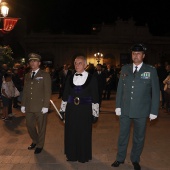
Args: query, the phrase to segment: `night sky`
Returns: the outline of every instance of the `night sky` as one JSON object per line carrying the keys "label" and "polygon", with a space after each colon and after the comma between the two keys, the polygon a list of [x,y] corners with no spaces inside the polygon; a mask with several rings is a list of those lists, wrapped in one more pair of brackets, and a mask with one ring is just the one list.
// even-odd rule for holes
{"label": "night sky", "polygon": [[145,0],[141,1],[137,0],[84,0],[25,0],[16,0],[15,2],[11,0],[12,1],[8,3],[14,3],[15,8],[22,16],[22,18],[26,20],[28,33],[32,31],[41,32],[39,31],[47,30],[51,33],[80,34],[88,34],[91,32],[93,24],[103,24],[101,23],[109,24],[113,24],[119,18],[126,20],[133,18],[137,26],[138,25],[143,25],[147,24],[152,35],[165,36],[170,35],[170,12],[168,3],[163,0],[157,2],[152,0]]}

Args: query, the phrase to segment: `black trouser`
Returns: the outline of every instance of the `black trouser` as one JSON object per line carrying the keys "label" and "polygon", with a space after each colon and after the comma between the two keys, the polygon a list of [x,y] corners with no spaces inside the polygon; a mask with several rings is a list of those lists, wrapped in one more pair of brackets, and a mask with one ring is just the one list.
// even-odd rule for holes
{"label": "black trouser", "polygon": [[104,93],[103,96],[104,94],[103,98],[106,99],[104,98],[110,99],[111,91],[111,84],[110,84],[106,85],[106,86],[104,90]]}
{"label": "black trouser", "polygon": [[164,84],[162,83],[160,83],[160,88],[162,99],[162,103],[161,105],[163,108],[166,101],[165,93],[164,88]]}
{"label": "black trouser", "polygon": [[11,114],[12,112],[12,97],[9,101],[8,112],[8,114]]}
{"label": "black trouser", "polygon": [[13,100],[13,106],[15,107],[16,106],[17,108],[18,104],[18,97],[14,97]]}
{"label": "black trouser", "polygon": [[165,96],[166,106],[167,111],[169,111],[170,107],[170,93],[165,92]]}

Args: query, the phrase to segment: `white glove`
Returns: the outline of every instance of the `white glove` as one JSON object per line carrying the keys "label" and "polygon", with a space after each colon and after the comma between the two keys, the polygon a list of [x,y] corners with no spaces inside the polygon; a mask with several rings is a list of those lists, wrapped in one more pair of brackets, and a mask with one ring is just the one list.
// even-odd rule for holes
{"label": "white glove", "polygon": [[121,108],[116,108],[115,111],[117,116],[120,116],[121,114]]}
{"label": "white glove", "polygon": [[65,112],[66,110],[67,102],[66,102],[62,100],[60,108],[60,112]]}
{"label": "white glove", "polygon": [[48,112],[48,108],[43,107],[41,111],[43,115],[44,114]]}
{"label": "white glove", "polygon": [[25,106],[21,106],[21,112],[23,113],[27,112],[25,110]]}
{"label": "white glove", "polygon": [[150,121],[156,119],[157,117],[157,115],[151,114],[150,113],[149,119],[150,117]]}
{"label": "white glove", "polygon": [[97,103],[93,104],[95,103],[92,103],[92,115],[96,117],[99,117],[99,104]]}

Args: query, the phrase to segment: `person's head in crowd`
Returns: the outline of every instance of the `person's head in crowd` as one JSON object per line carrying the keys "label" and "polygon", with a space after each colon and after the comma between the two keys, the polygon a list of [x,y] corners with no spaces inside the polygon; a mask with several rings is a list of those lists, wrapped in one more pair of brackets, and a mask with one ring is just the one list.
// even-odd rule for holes
{"label": "person's head in crowd", "polygon": [[7,64],[2,64],[2,69],[7,70],[8,68]]}
{"label": "person's head in crowd", "polygon": [[109,64],[107,64],[107,70],[110,70],[111,69],[111,65]]}
{"label": "person's head in crowd", "polygon": [[165,67],[167,71],[168,73],[170,70],[170,65],[169,64]]}
{"label": "person's head in crowd", "polygon": [[63,65],[63,70],[68,70],[68,65],[66,64]]}
{"label": "person's head in crowd", "polygon": [[45,72],[50,73],[51,71],[50,67],[46,67],[45,70]]}
{"label": "person's head in crowd", "polygon": [[14,68],[13,71],[13,72],[16,76],[18,73],[18,68]]}

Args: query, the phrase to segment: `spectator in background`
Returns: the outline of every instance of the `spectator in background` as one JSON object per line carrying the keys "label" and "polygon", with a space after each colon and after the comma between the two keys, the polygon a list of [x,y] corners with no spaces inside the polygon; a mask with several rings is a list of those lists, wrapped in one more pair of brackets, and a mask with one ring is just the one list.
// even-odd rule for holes
{"label": "spectator in background", "polygon": [[[18,68],[15,68],[13,69],[12,80],[15,86],[18,90],[20,93],[23,89],[23,86],[22,81],[19,76],[18,73]],[[13,108],[17,108],[21,106],[18,105],[18,97],[19,96],[13,98]]]}
{"label": "spectator in background", "polygon": [[1,70],[3,76],[8,70],[8,68],[7,64],[2,64],[2,67]]}
{"label": "spectator in background", "polygon": [[18,75],[22,82],[22,85],[24,85],[24,80],[25,74],[29,72],[30,70],[30,69],[29,65],[19,64],[21,65],[18,65],[17,69],[18,67]]}
{"label": "spectator in background", "polygon": [[97,78],[98,85],[99,97],[99,111],[100,111],[102,99],[103,91],[105,87],[106,83],[106,76],[104,71],[102,71],[102,65],[101,64],[97,64],[96,69],[96,70],[93,75]]}
{"label": "spectator in background", "polygon": [[165,110],[166,108],[165,112],[170,112],[170,66],[168,63],[166,66],[167,76],[164,80],[163,82],[164,86],[167,84],[167,88],[168,88],[166,92],[164,92],[165,94],[165,101],[166,105]]}
{"label": "spectator in background", "polygon": [[14,95],[14,87],[15,87],[12,81],[12,75],[9,73],[5,73],[4,76],[4,80],[2,84],[1,90],[2,96],[1,95],[3,106],[3,115],[2,119],[5,120],[10,120],[9,116],[9,112],[13,111],[12,110],[12,98]]}
{"label": "spectator in background", "polygon": [[159,80],[160,89],[162,98],[161,108],[162,108],[166,107],[164,106],[165,104],[165,98],[164,85],[163,81],[165,80],[168,74],[165,68],[165,66],[164,66],[160,63],[158,63],[157,72]]}
{"label": "spectator in background", "polygon": [[116,91],[117,89],[118,82],[119,80],[118,76],[120,71],[120,69],[119,69],[115,66],[113,66],[113,90]]}
{"label": "spectator in background", "polygon": [[110,98],[111,92],[113,84],[113,78],[114,70],[112,69],[110,64],[107,64],[107,69],[105,70],[106,78],[106,83],[103,96],[103,100],[107,99],[108,101]]}
{"label": "spectator in background", "polygon": [[2,64],[0,71],[0,88],[1,88],[3,80],[3,77],[6,72],[7,72],[8,68],[7,64]]}
{"label": "spectator in background", "polygon": [[85,70],[90,74],[91,74],[92,76],[95,71],[95,69],[94,64],[90,63],[89,64],[86,68]]}
{"label": "spectator in background", "polygon": [[60,99],[63,95],[64,87],[65,87],[65,83],[67,79],[72,73],[72,71],[68,69],[68,65],[66,64],[64,64],[63,67],[64,68],[60,71],[59,76],[60,81],[59,86],[60,84],[59,89],[59,94],[58,98]]}
{"label": "spectator in background", "polygon": [[170,65],[168,65],[170,64],[166,65],[166,68],[165,66],[167,73],[168,76],[170,73]]}
{"label": "spectator in background", "polygon": [[50,74],[51,74],[51,68],[49,67],[45,67],[44,71]]}
{"label": "spectator in background", "polygon": [[51,69],[51,73],[50,76],[51,74],[52,84],[52,93],[58,92],[57,91],[59,79],[59,76],[58,71],[54,68]]}

